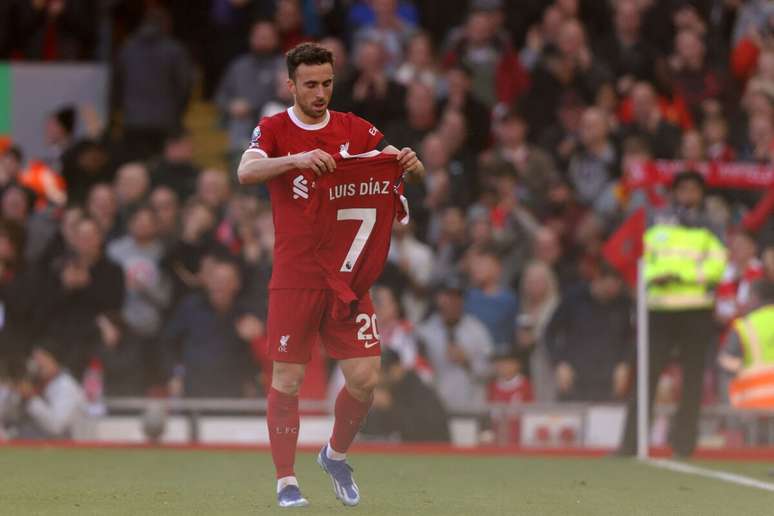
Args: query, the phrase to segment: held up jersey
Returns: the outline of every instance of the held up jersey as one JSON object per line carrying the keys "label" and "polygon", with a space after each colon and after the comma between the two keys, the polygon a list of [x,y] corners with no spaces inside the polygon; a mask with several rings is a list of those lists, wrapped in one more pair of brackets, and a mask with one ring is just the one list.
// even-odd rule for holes
{"label": "held up jersey", "polygon": [[[329,289],[324,273],[313,257],[319,231],[304,214],[310,196],[310,182],[299,169],[278,176],[267,182],[271,200],[275,232],[274,261],[270,288]],[[351,113],[328,111],[325,119],[316,125],[304,124],[290,109],[263,119],[255,129],[250,146],[246,152],[255,152],[271,158],[311,151],[318,148],[334,156],[342,150],[356,154],[384,148],[385,144],[383,134],[368,122]]]}
{"label": "held up jersey", "polygon": [[363,297],[381,274],[389,251],[393,222],[396,218],[403,224],[408,223],[408,206],[402,194],[403,188],[402,174],[394,154],[381,154],[376,151],[352,157],[345,152],[338,156],[336,172],[314,179],[310,172],[308,178],[312,185],[311,197],[306,212],[310,224],[320,231],[318,243],[314,252],[314,258],[324,271],[327,284],[335,293],[338,301],[331,312],[335,320],[344,320],[350,317],[353,304]]}

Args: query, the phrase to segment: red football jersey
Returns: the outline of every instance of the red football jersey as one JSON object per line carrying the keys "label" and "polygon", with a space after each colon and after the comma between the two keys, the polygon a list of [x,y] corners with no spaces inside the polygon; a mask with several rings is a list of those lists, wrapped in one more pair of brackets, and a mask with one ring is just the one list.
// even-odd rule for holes
{"label": "red football jersey", "polygon": [[[324,274],[314,257],[314,252],[318,239],[318,230],[304,215],[310,192],[309,180],[298,170],[285,173],[267,182],[272,205],[275,234],[274,261],[270,288],[328,289]],[[333,155],[345,149],[354,155],[376,149],[384,138],[381,132],[369,123],[351,113],[328,111],[326,117],[322,122],[313,125],[302,123],[290,107],[287,111],[262,119],[254,131],[251,144],[246,151],[260,153],[267,157],[280,157],[320,149]]]}
{"label": "red football jersey", "polygon": [[367,155],[347,157],[347,153],[343,152],[341,157],[337,157],[337,168],[333,174],[327,174],[315,179],[312,173],[307,172],[312,189],[310,202],[306,210],[311,224],[319,231],[319,240],[313,255],[324,271],[327,284],[335,292],[339,302],[332,309],[333,319],[344,320],[350,316],[352,304],[363,297],[381,274],[389,251],[393,222],[396,218],[404,224],[408,222],[408,206],[402,194],[403,186],[402,173],[394,155],[375,152]]}

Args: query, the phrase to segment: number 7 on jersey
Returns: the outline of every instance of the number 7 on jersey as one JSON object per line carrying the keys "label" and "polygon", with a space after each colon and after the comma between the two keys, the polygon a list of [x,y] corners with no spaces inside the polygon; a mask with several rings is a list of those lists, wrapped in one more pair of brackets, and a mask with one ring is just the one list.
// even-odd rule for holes
{"label": "number 7 on jersey", "polygon": [[351,272],[353,269],[368,240],[374,227],[376,220],[376,208],[352,208],[348,209],[339,209],[337,212],[337,221],[350,220],[359,220],[361,223],[348,252],[347,256],[344,260],[340,269],[341,272]]}

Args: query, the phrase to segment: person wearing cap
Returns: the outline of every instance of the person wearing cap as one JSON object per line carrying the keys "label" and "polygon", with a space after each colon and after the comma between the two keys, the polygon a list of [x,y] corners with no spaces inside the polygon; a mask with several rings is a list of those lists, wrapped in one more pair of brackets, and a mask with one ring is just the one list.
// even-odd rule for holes
{"label": "person wearing cap", "polygon": [[69,372],[60,363],[61,346],[55,340],[44,340],[33,349],[28,365],[28,376],[16,384],[15,389],[21,403],[20,417],[16,427],[16,436],[21,439],[67,439],[73,437],[73,432],[85,414],[86,399],[81,387]]}
{"label": "person wearing cap", "polygon": [[[673,182],[671,204],[649,216],[648,226],[644,235],[644,278],[647,283],[647,299],[649,314],[649,401],[651,405],[659,377],[674,353],[678,354],[683,378],[682,395],[671,432],[672,447],[677,456],[691,456],[696,445],[698,420],[706,358],[717,337],[717,327],[714,320],[715,287],[721,280],[726,264],[726,248],[709,222],[704,208],[705,184],[703,177],[698,172],[688,171],[677,174]],[[634,454],[636,439],[636,397],[632,397],[620,454]]]}
{"label": "person wearing cap", "polygon": [[774,282],[761,280],[752,285],[751,302],[755,308],[746,315],[735,320],[725,346],[717,359],[721,369],[735,376],[729,387],[729,397],[733,406],[740,408],[762,408],[769,409],[774,407]]}
{"label": "person wearing cap", "polygon": [[431,366],[435,374],[435,387],[446,409],[450,412],[476,410],[484,406],[485,400],[484,383],[490,375],[490,367],[489,358],[494,348],[491,336],[483,323],[473,316],[464,312],[464,286],[458,277],[450,276],[441,284],[436,297],[437,310],[417,330],[416,337],[424,348]]}

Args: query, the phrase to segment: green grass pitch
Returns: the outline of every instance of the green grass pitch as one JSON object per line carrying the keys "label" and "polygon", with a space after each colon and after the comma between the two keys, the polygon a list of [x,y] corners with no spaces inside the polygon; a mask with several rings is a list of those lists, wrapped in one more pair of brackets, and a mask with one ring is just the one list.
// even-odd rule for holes
{"label": "green grass pitch", "polygon": [[[353,454],[351,459],[362,494],[361,506],[347,509],[334,499],[329,481],[314,462],[314,454],[299,453],[296,470],[304,493],[312,505],[303,509],[279,509],[275,507],[274,481],[270,455],[266,452],[132,449],[5,448],[0,448],[0,515],[263,515],[297,513],[307,515],[359,514],[364,515],[514,515],[665,516],[672,515],[723,516],[774,515],[774,494],[704,478],[663,471],[626,459],[537,458],[386,454]],[[770,465],[759,463],[700,463],[765,479]]]}

